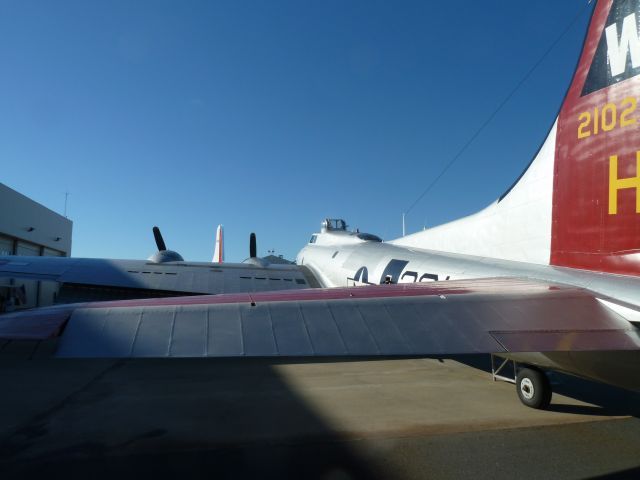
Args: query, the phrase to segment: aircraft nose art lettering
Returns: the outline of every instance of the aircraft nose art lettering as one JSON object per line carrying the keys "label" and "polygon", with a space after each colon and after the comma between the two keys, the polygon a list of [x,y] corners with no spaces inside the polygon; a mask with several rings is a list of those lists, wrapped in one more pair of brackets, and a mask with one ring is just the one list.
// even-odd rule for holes
{"label": "aircraft nose art lettering", "polygon": [[640,0],[614,0],[601,2],[597,5],[574,78],[560,113],[555,159],[551,263],[555,265],[623,274],[640,275],[640,124],[638,105],[640,96]]}

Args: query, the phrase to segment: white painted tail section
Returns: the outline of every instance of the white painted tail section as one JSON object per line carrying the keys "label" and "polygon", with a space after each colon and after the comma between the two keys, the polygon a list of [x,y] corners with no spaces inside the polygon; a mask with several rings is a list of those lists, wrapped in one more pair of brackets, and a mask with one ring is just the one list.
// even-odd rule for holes
{"label": "white painted tail section", "polygon": [[216,239],[214,253],[212,261],[214,263],[224,263],[224,254],[223,233],[223,229],[222,225],[218,225],[216,232]]}
{"label": "white painted tail section", "polygon": [[461,219],[394,240],[388,243],[409,247],[541,264],[549,264],[550,258],[554,159],[555,153],[557,125],[556,120],[543,145],[527,170],[508,194],[477,213]]}

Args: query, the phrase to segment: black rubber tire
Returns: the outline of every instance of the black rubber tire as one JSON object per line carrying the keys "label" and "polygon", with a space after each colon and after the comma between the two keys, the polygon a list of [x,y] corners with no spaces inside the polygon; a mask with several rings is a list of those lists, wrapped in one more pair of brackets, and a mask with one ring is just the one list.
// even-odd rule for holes
{"label": "black rubber tire", "polygon": [[516,387],[518,396],[523,404],[534,409],[547,409],[550,403],[552,395],[552,391],[550,383],[545,373],[537,369],[531,368],[523,368],[518,371],[516,378]]}

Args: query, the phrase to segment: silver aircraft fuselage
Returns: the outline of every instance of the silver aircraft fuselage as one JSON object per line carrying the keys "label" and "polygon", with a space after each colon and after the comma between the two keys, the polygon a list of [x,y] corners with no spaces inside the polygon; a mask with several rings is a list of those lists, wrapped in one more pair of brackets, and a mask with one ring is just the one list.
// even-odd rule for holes
{"label": "silver aircraft fuselage", "polygon": [[[296,263],[306,268],[313,274],[322,287],[340,287],[372,284],[425,282],[500,277],[509,277],[577,286],[594,292],[605,305],[636,326],[640,325],[640,278],[559,267],[410,248],[359,237],[372,237],[352,232],[322,229],[298,254]],[[562,371],[635,390],[640,390],[640,351],[623,352],[585,352],[533,353],[513,354],[508,357],[521,362]]]}

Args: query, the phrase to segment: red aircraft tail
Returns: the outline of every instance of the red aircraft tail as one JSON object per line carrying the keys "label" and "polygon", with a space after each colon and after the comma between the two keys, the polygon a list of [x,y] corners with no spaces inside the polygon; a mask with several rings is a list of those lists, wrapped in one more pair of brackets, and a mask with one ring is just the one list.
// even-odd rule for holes
{"label": "red aircraft tail", "polygon": [[631,275],[640,275],[640,107],[640,0],[600,0],[595,8],[577,69],[559,115],[555,154],[552,220],[551,261],[554,265]]}

